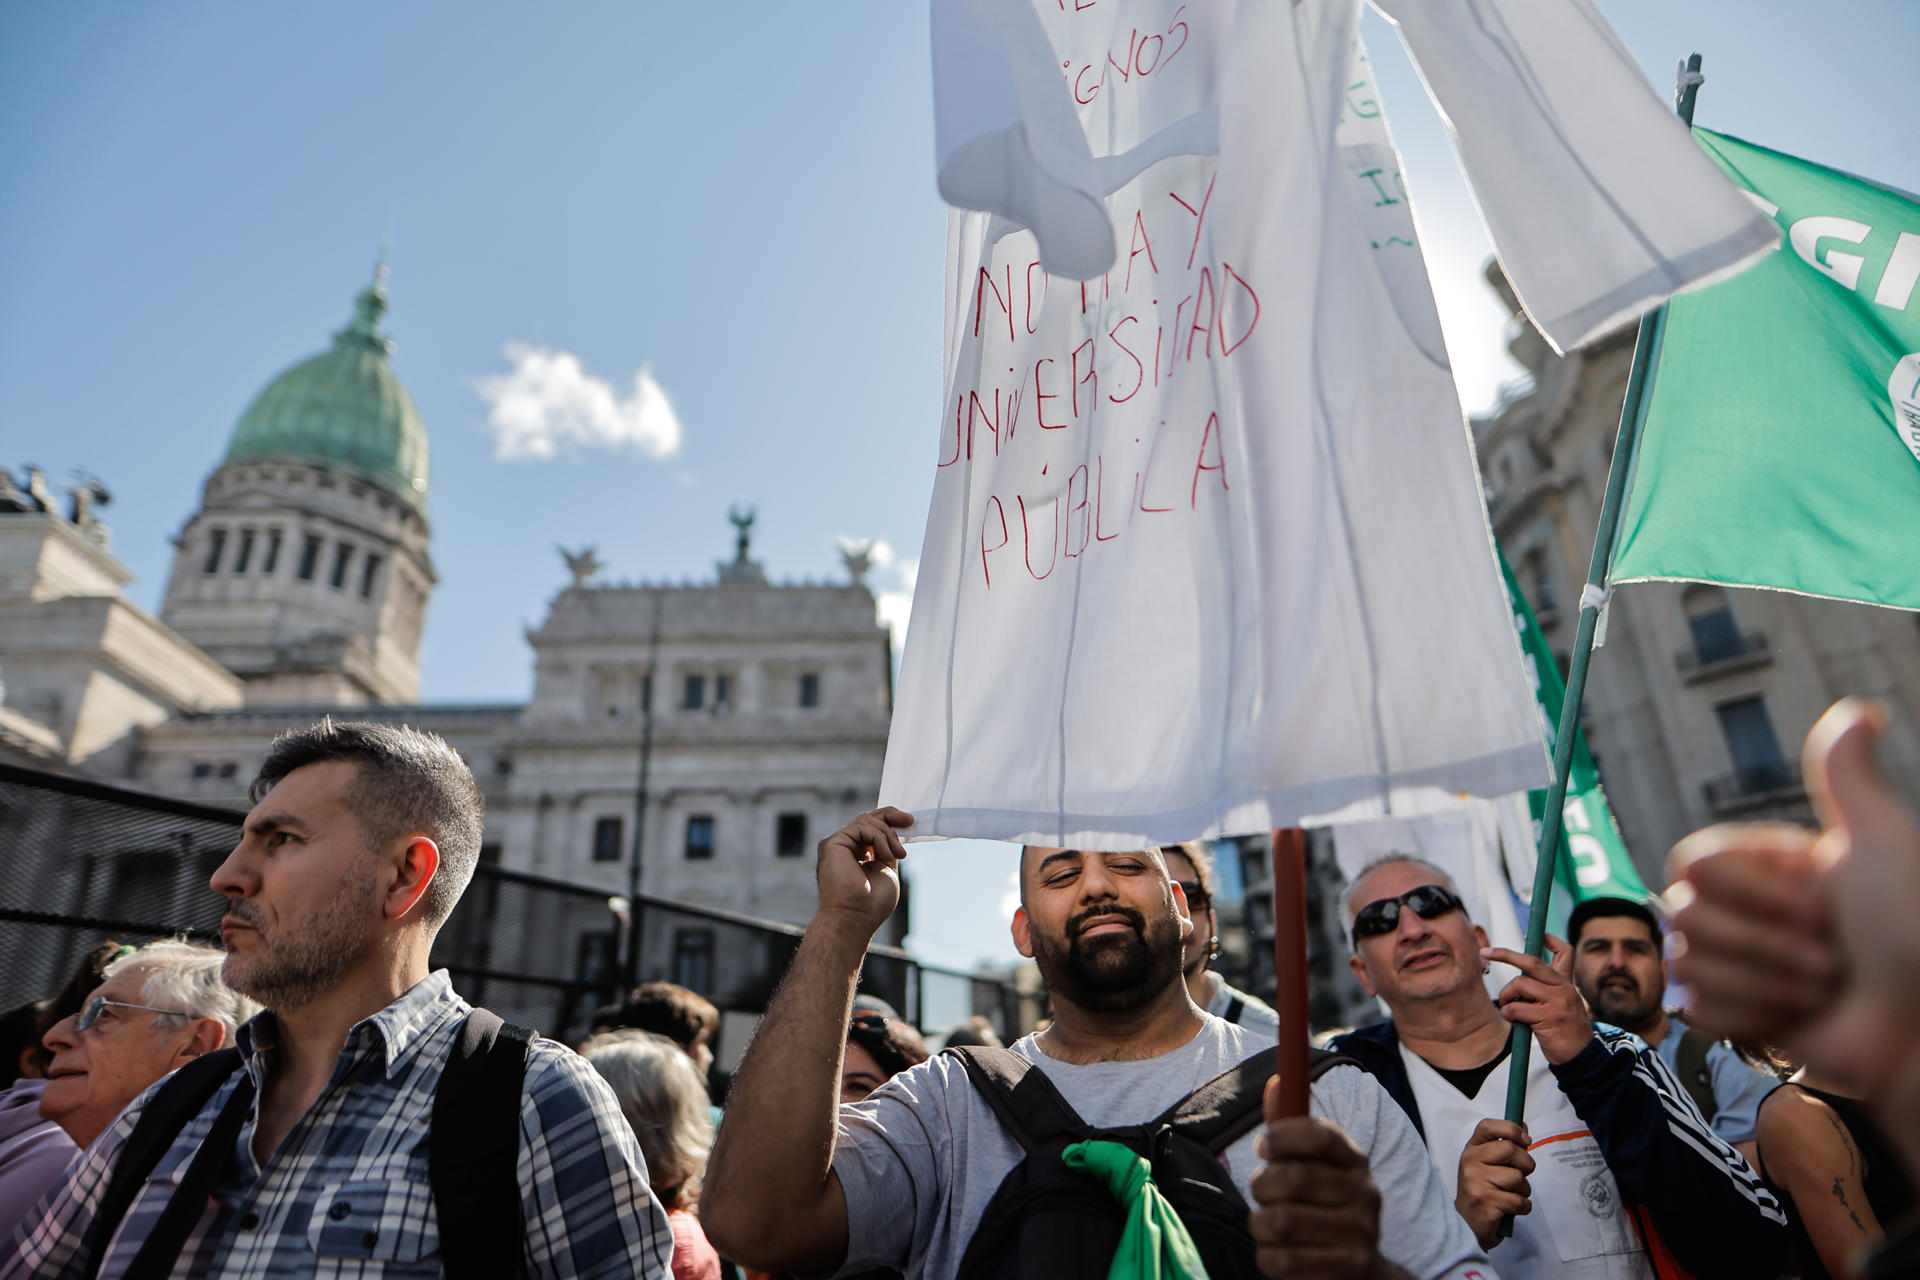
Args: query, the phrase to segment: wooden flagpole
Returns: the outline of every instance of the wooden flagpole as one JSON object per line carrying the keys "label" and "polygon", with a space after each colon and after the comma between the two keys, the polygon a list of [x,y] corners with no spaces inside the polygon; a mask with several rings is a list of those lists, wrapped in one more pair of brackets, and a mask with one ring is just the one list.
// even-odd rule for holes
{"label": "wooden flagpole", "polygon": [[[1564,802],[1597,620],[1604,601],[1615,531],[1647,407],[1667,309],[1663,303],[1642,317],[1588,573],[1554,743],[1553,777],[1544,814],[1524,948],[1529,955],[1543,956],[1546,918],[1562,836]],[[1531,1040],[1530,1029],[1524,1024],[1514,1025],[1505,1119],[1523,1120]],[[1679,80],[1676,108],[1681,119],[1691,127],[1703,59],[1697,52],[1689,58]],[[1503,1235],[1510,1233],[1510,1222],[1503,1227]]]}
{"label": "wooden flagpole", "polygon": [[1306,919],[1306,840],[1303,828],[1273,830],[1271,852],[1276,993],[1274,1002],[1279,1021],[1277,1074],[1280,1080],[1282,1115],[1307,1116],[1309,1108],[1308,1052],[1311,1033],[1308,1016],[1308,953]]}

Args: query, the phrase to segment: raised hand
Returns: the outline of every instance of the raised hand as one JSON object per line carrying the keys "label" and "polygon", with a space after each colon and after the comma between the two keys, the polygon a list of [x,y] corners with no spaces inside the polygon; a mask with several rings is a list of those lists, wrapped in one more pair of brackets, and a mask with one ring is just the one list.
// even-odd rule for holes
{"label": "raised hand", "polygon": [[1695,1017],[1718,1033],[1779,1042],[1789,1053],[1872,1098],[1912,1090],[1920,1045],[1920,850],[1914,814],[1886,782],[1874,754],[1887,717],[1880,705],[1849,698],[1832,707],[1809,733],[1803,753],[1803,776],[1824,829],[1819,835],[1777,826],[1711,828],[1682,840],[1668,861],[1679,905],[1673,925],[1685,940],[1674,971],[1692,989]]}
{"label": "raised hand", "polygon": [[1547,934],[1544,941],[1552,955],[1552,963],[1504,948],[1482,948],[1481,958],[1517,967],[1522,972],[1502,989],[1498,999],[1501,1014],[1509,1022],[1530,1025],[1546,1059],[1555,1065],[1569,1061],[1595,1039],[1590,1012],[1572,979],[1573,951],[1565,941]]}
{"label": "raised hand", "polygon": [[863,814],[819,843],[817,876],[821,913],[842,916],[866,931],[869,938],[886,921],[898,903],[901,890],[897,866],[907,851],[897,832],[913,826],[913,816],[896,808],[885,807]]}

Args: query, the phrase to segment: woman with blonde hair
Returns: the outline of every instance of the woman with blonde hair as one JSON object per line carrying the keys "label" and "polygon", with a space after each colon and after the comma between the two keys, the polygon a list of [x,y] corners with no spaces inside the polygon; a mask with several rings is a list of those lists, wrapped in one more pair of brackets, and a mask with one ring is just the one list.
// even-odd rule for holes
{"label": "woman with blonde hair", "polygon": [[644,1155],[653,1194],[667,1210],[675,1241],[671,1269],[674,1280],[721,1280],[720,1261],[694,1213],[714,1134],[707,1090],[691,1059],[672,1040],[651,1032],[628,1029],[596,1034],[581,1046],[580,1053],[610,1085]]}

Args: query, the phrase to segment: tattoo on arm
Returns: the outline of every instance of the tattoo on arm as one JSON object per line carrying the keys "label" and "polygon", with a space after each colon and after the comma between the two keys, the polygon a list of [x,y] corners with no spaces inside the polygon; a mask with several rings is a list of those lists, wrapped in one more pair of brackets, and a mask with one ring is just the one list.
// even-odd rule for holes
{"label": "tattoo on arm", "polygon": [[1857,1176],[1859,1172],[1858,1163],[1850,1132],[1837,1113],[1830,1108],[1822,1107],[1822,1113],[1833,1128],[1843,1148],[1847,1154],[1849,1162],[1847,1172],[1848,1176]]}
{"label": "tattoo on arm", "polygon": [[1858,1215],[1848,1201],[1844,1187],[1842,1178],[1835,1176],[1831,1192],[1843,1207],[1847,1208],[1849,1216],[1854,1226],[1858,1229],[1862,1236],[1866,1236],[1868,1232]]}

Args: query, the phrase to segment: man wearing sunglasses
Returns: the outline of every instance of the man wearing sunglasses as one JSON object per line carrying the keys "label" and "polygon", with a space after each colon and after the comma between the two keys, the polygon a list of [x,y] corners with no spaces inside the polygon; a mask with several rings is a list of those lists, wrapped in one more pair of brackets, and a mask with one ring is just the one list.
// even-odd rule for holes
{"label": "man wearing sunglasses", "polygon": [[[1372,1072],[1420,1130],[1456,1205],[1506,1279],[1645,1280],[1673,1274],[1673,1259],[1695,1277],[1771,1275],[1785,1241],[1785,1215],[1745,1160],[1714,1133],[1652,1050],[1627,1032],[1594,1023],[1571,978],[1572,951],[1550,936],[1553,963],[1489,945],[1485,931],[1470,920],[1456,886],[1442,869],[1410,857],[1390,857],[1371,864],[1355,878],[1346,901],[1355,953],[1349,964],[1364,988],[1387,1005],[1391,1019],[1338,1037],[1329,1045]],[[1524,1124],[1504,1121],[1512,1025],[1529,1025],[1536,1040],[1529,1063]],[[1521,971],[1493,1000],[1482,980],[1492,962]],[[1502,1221],[1513,1218],[1512,1239],[1501,1242]]]}
{"label": "man wearing sunglasses", "polygon": [[184,1063],[231,1043],[238,1027],[258,1006],[227,987],[220,975],[224,952],[178,941],[157,941],[125,952],[105,968],[103,981],[77,1013],[61,1019],[48,1030],[44,1042],[51,1055],[47,1080],[38,1082],[38,1116],[49,1124],[35,1132],[23,1132],[0,1147],[0,1221],[16,1222],[58,1181],[75,1152],[90,1145],[140,1092]]}
{"label": "man wearing sunglasses", "polygon": [[1182,971],[1193,1002],[1212,1015],[1266,1036],[1278,1038],[1278,1012],[1254,995],[1233,988],[1209,967],[1219,953],[1218,921],[1213,902],[1213,858],[1204,842],[1193,841],[1161,847],[1168,873],[1183,891],[1194,926],[1185,942]]}

